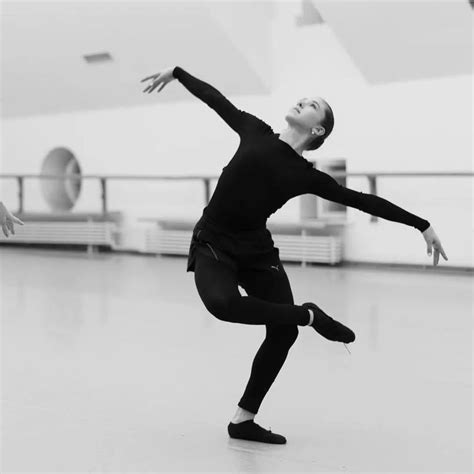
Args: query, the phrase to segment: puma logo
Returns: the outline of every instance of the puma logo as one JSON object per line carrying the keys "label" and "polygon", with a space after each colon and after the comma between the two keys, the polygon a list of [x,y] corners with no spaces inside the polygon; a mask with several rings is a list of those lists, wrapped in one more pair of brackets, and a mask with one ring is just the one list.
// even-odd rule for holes
{"label": "puma logo", "polygon": [[279,271],[278,265],[276,266],[271,266],[269,267],[274,268],[278,271]]}

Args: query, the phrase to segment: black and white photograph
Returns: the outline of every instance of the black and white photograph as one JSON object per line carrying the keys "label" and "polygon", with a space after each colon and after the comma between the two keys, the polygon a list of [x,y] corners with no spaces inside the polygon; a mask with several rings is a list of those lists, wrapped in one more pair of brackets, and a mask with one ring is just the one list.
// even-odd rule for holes
{"label": "black and white photograph", "polygon": [[0,0],[0,473],[5,474],[279,473],[466,474],[473,473],[474,193],[473,114],[474,0]]}

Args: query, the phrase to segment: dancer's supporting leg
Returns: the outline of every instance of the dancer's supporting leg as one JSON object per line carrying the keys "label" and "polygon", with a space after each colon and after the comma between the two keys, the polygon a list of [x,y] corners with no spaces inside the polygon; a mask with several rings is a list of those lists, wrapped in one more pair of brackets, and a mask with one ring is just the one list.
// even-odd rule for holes
{"label": "dancer's supporting leg", "polygon": [[[234,438],[277,444],[286,443],[286,437],[263,428],[252,421],[263,399],[274,381],[285,361],[289,350],[296,340],[298,333],[297,321],[302,325],[307,325],[310,319],[308,310],[295,305],[289,282],[282,265],[279,271],[272,270],[264,271],[250,271],[241,273],[241,284],[249,296],[242,297],[238,289],[237,276],[229,266],[205,257],[200,257],[196,260],[195,279],[199,294],[209,311],[220,319],[249,324],[262,324],[266,322],[266,336],[253,361],[250,378],[244,393],[238,404],[237,412],[228,426],[228,434]],[[228,306],[237,304],[239,311],[229,310]]]}
{"label": "dancer's supporting leg", "polygon": [[[286,359],[289,351],[297,339],[299,332],[297,325],[266,324],[266,336],[257,352],[253,362],[250,377],[243,395],[237,406],[251,413],[257,413],[262,401],[276,378]],[[278,271],[271,270],[265,271],[247,271],[241,274],[241,285],[249,295],[280,305],[294,305],[294,300],[289,280],[281,262]]]}

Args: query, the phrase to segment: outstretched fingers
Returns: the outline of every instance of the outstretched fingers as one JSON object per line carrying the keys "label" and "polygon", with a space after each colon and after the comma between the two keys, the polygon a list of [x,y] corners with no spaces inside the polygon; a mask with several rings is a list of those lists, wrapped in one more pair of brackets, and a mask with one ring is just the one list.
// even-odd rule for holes
{"label": "outstretched fingers", "polygon": [[12,219],[14,223],[22,225],[24,225],[24,222],[20,220],[20,219],[13,215],[12,214]]}
{"label": "outstretched fingers", "polygon": [[448,258],[444,250],[440,244],[440,251],[443,257],[443,259],[444,257],[447,262]]}
{"label": "outstretched fingers", "polygon": [[145,82],[144,81],[154,78],[153,79],[159,76],[160,74],[161,73],[156,73],[141,80],[141,82]]}
{"label": "outstretched fingers", "polygon": [[14,228],[13,221],[9,219],[7,219],[6,224],[7,228],[10,232],[10,233],[14,235],[15,233]]}

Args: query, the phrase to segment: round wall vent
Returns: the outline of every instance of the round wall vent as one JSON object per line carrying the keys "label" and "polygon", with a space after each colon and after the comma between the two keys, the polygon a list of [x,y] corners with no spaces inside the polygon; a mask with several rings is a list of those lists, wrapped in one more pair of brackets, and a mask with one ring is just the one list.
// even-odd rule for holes
{"label": "round wall vent", "polygon": [[[72,209],[78,198],[81,190],[81,178],[70,178],[63,180],[45,178],[40,180],[43,195],[48,204],[53,211],[68,211]],[[81,170],[78,161],[70,150],[62,147],[58,147],[50,151],[43,161],[41,172],[42,176],[51,174],[56,175],[72,174],[81,175]]]}

